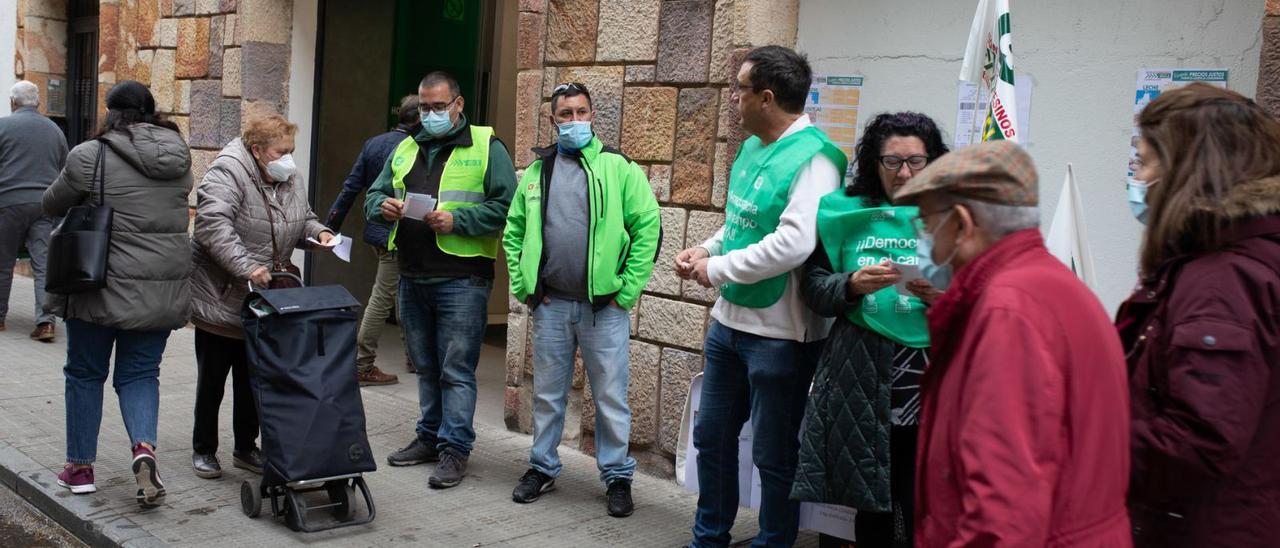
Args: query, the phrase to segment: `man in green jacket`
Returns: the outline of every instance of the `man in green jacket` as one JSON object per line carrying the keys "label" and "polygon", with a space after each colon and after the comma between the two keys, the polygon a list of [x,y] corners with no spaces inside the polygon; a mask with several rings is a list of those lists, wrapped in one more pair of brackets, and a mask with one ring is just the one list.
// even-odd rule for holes
{"label": "man in green jacket", "polygon": [[[434,488],[449,488],[461,483],[475,436],[473,421],[477,395],[475,374],[487,320],[488,298],[492,288],[499,239],[515,185],[514,167],[508,152],[489,127],[471,125],[463,113],[464,101],[456,80],[444,72],[432,72],[418,86],[422,131],[404,139],[389,157],[381,173],[366,194],[365,213],[369,222],[392,225],[387,250],[397,251],[400,272],[399,305],[407,349],[417,369],[421,412],[413,442],[387,458],[389,465],[404,466],[440,461],[428,484]],[[409,217],[405,200],[408,195],[431,195],[439,201],[433,210],[419,218]]]}
{"label": "man in green jacket", "polygon": [[552,121],[560,131],[556,145],[535,151],[538,157],[525,172],[510,208],[503,244],[507,258],[513,295],[531,307],[534,333],[533,440],[530,466],[513,491],[513,501],[529,504],[553,488],[562,467],[557,451],[564,424],[567,395],[573,377],[575,351],[580,349],[596,407],[596,438],[597,464],[607,488],[607,509],[610,516],[625,517],[632,514],[631,481],[637,462],[628,455],[630,412],[627,399],[630,325],[628,310],[635,305],[651,274],[661,236],[659,208],[644,173],[638,165],[594,136],[591,125],[594,114],[588,89],[579,83],[557,85],[551,97]]}

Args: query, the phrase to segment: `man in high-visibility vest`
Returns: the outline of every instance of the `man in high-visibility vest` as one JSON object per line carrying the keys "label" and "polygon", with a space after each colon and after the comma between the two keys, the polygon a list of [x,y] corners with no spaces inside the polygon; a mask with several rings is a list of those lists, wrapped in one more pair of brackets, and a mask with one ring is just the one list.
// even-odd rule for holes
{"label": "man in high-visibility vest", "polygon": [[[457,486],[465,475],[467,462],[475,437],[473,423],[477,394],[475,374],[487,320],[488,298],[492,288],[498,245],[516,183],[512,159],[491,128],[470,124],[463,113],[464,103],[457,81],[445,72],[431,72],[421,82],[418,89],[422,131],[400,142],[366,195],[365,213],[369,222],[391,224],[387,250],[397,251],[400,271],[399,306],[407,350],[417,368],[421,414],[413,441],[387,458],[388,465],[403,466],[439,461],[428,482],[433,489]],[[418,218],[407,216],[406,196],[429,195],[439,200],[432,211]]]}

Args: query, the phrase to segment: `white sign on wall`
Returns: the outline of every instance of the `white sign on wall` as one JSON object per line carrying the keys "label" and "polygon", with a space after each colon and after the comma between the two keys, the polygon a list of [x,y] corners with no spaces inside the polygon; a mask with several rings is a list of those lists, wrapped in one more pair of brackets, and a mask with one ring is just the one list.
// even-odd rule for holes
{"label": "white sign on wall", "polygon": [[854,156],[854,148],[856,144],[859,106],[864,78],[859,76],[816,75],[813,80],[805,108],[812,123],[824,132],[844,153],[849,161],[846,173],[851,178],[855,167]]}
{"label": "white sign on wall", "polygon": [[1138,168],[1137,155],[1137,145],[1139,134],[1137,123],[1138,116],[1147,105],[1164,91],[1176,88],[1194,82],[1201,82],[1223,88],[1227,87],[1228,69],[1165,69],[1142,69],[1138,71],[1135,94],[1133,131],[1130,145],[1127,175],[1127,182],[1132,183]]}

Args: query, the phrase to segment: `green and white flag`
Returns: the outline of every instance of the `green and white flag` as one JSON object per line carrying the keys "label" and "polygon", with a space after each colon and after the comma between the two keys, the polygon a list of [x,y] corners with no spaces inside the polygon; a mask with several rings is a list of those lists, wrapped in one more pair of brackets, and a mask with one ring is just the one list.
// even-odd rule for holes
{"label": "green and white flag", "polygon": [[1009,0],[979,0],[966,47],[959,80],[981,84],[980,92],[990,93],[990,105],[983,124],[982,141],[995,140],[1008,140],[1019,143],[1019,129],[1016,104],[1009,4]]}

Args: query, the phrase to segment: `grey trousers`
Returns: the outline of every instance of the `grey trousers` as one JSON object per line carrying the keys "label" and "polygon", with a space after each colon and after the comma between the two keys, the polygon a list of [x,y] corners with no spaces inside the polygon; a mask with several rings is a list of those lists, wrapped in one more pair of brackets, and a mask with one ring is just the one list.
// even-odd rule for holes
{"label": "grey trousers", "polygon": [[45,312],[45,277],[49,237],[55,223],[55,219],[44,215],[40,203],[29,203],[0,208],[0,322],[7,318],[9,298],[11,291],[13,274],[19,250],[24,244],[30,255],[30,262],[35,281],[34,286],[34,314],[37,324],[55,322],[54,315]]}
{"label": "grey trousers", "polygon": [[374,367],[378,343],[383,327],[397,300],[398,288],[400,276],[396,253],[377,248],[378,263],[375,280],[369,300],[364,312],[358,334],[356,363],[359,371],[367,371]]}

